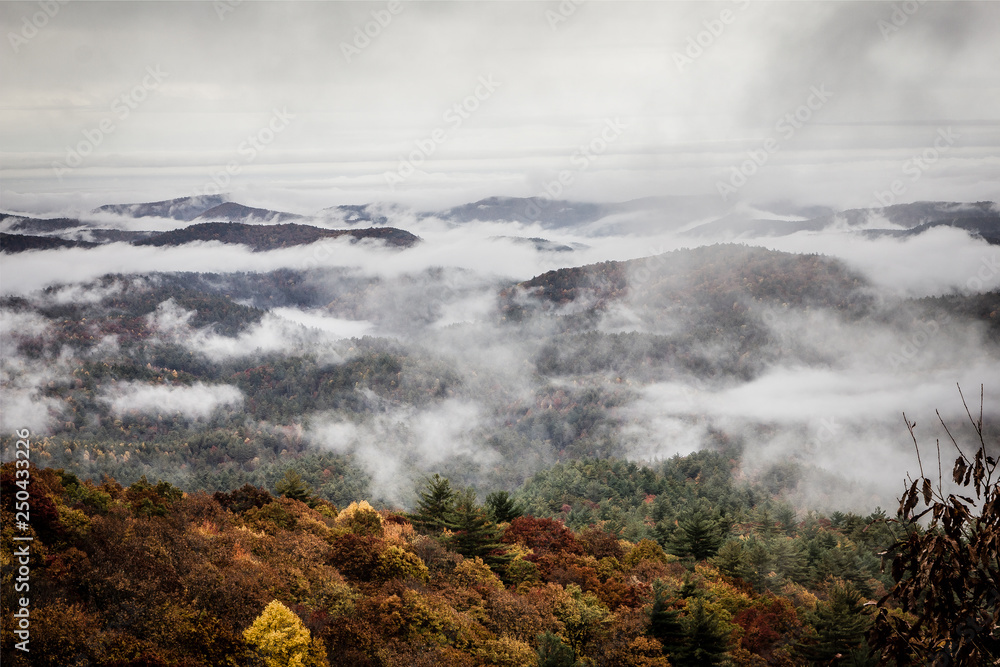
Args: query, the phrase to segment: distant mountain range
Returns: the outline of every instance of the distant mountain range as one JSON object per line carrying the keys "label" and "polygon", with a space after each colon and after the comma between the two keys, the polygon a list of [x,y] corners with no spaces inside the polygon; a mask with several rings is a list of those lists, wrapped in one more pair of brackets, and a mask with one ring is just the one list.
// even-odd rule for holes
{"label": "distant mountain range", "polygon": [[[458,226],[477,221],[505,221],[534,224],[547,229],[570,229],[592,236],[673,232],[694,238],[729,241],[750,238],[783,236],[803,232],[835,231],[873,237],[909,237],[943,226],[960,229],[994,244],[1000,244],[1000,208],[994,203],[919,202],[886,207],[836,211],[823,207],[804,207],[774,202],[763,209],[726,207],[718,197],[701,195],[642,198],[619,203],[600,204],[540,198],[492,197],[439,211],[415,212],[393,204],[344,205],[326,208],[309,215],[246,206],[230,200],[228,195],[211,195],[144,203],[112,204],[93,210],[94,218],[40,218],[0,212],[0,229],[4,234],[0,247],[5,252],[62,247],[86,247],[113,242],[163,246],[208,240],[244,244],[258,251],[298,245],[347,234],[353,237],[380,239],[397,248],[415,244],[417,236],[389,226],[392,219],[407,216],[411,219],[436,218]],[[110,213],[127,219],[164,218],[196,224],[170,232],[109,228],[101,216]],[[532,245],[540,251],[570,252],[578,248],[535,236],[512,236],[508,239]]]}
{"label": "distant mountain range", "polygon": [[787,220],[749,218],[745,215],[731,214],[714,221],[699,225],[685,231],[687,235],[701,237],[751,238],[788,235],[800,232],[836,231],[859,232],[869,237],[886,236],[913,236],[924,232],[933,227],[949,226],[965,230],[995,244],[1000,243],[1000,210],[994,202],[961,203],[947,202],[918,202],[879,208],[852,209],[802,220]]}
{"label": "distant mountain range", "polygon": [[[215,222],[200,222],[181,228],[168,231],[137,231],[95,228],[93,223],[70,218],[42,219],[0,214],[0,252],[8,253],[63,248],[90,248],[109,243],[122,242],[143,246],[178,246],[193,242],[206,241],[245,245],[255,251],[264,251],[313,243],[322,239],[350,237],[355,241],[372,239],[394,248],[407,248],[418,242],[420,238],[409,232],[391,227],[332,229],[296,223],[256,224],[229,221]],[[195,218],[237,218],[243,215],[250,219],[278,220],[292,215],[252,208],[229,202],[225,202],[209,209]],[[119,209],[141,213],[150,211],[171,212],[177,215],[192,215],[197,207],[178,200],[147,205],[131,204]],[[101,207],[105,213],[111,208]],[[199,206],[212,202],[202,201]]]}

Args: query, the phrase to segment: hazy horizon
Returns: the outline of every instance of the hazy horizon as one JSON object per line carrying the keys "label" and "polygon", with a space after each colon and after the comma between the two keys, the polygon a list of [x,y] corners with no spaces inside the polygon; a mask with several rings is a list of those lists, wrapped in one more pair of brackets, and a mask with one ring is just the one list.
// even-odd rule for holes
{"label": "hazy horizon", "polygon": [[421,2],[105,2],[52,0],[48,3],[0,3],[5,99],[0,109],[0,208],[50,211],[128,201],[153,201],[220,189],[251,205],[305,209],[388,200],[431,210],[497,195],[530,197],[562,189],[557,198],[585,201],[621,201],[647,196],[700,194],[753,203],[777,201],[851,209],[876,203],[876,193],[891,193],[893,200],[1000,200],[1000,85],[994,70],[1000,51],[991,31],[1000,18],[998,3],[768,2]]}

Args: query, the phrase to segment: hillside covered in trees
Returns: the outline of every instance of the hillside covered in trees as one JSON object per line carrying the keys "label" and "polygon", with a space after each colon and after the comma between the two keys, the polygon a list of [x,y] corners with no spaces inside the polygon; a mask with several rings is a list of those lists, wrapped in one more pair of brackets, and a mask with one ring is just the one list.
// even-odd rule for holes
{"label": "hillside covered in trees", "polygon": [[[110,478],[97,485],[62,471],[32,469],[34,543],[31,564],[33,607],[30,663],[14,655],[12,665],[216,665],[285,664],[274,653],[293,648],[255,643],[251,631],[275,602],[308,639],[297,644],[303,664],[400,665],[688,665],[825,664],[839,654],[869,655],[863,636],[870,622],[861,606],[886,591],[876,554],[889,546],[890,535],[881,515],[810,516],[800,522],[766,502],[756,507],[734,504],[728,495],[754,492],[734,488],[723,460],[703,456],[669,462],[662,470],[635,469],[647,482],[612,504],[611,513],[654,503],[654,516],[666,515],[663,504],[684,506],[680,518],[648,526],[659,538],[622,538],[615,517],[573,531],[549,516],[520,515],[520,507],[506,495],[492,496],[483,507],[439,478],[428,483],[427,497],[412,517],[354,502],[340,510],[312,495],[294,474],[276,484],[284,497],[250,486],[215,495],[185,494],[171,484],[140,481],[125,488]],[[563,490],[543,476],[524,492],[529,507]],[[3,468],[4,498],[14,496],[14,465]],[[608,477],[584,464],[580,472],[595,485]],[[13,502],[4,501],[4,526],[12,526]],[[666,491],[648,502],[644,493],[658,483]],[[4,549],[5,571],[10,573],[11,551]],[[723,501],[724,513],[711,509],[713,500]]]}
{"label": "hillside covered in trees", "polygon": [[[955,481],[981,502],[936,494],[929,479],[915,481],[892,521],[881,509],[869,514],[797,515],[761,487],[734,479],[731,460],[719,452],[676,457],[655,468],[586,460],[538,474],[514,494],[494,492],[481,505],[473,488],[459,489],[438,474],[423,480],[413,512],[374,508],[362,499],[340,508],[317,496],[293,469],[269,490],[248,485],[226,492],[186,493],[166,482],[138,481],[126,487],[107,476],[98,484],[64,471],[7,463],[0,468],[4,608],[14,609],[14,497],[31,475],[31,557],[19,560],[30,574],[32,600],[30,653],[13,653],[11,665],[357,665],[650,666],[889,664],[983,664],[998,657],[996,576],[1000,530],[995,460],[987,455],[979,420],[980,448],[955,460]],[[955,602],[927,597],[946,570],[961,578],[947,583]],[[935,517],[926,533],[909,519],[920,501]],[[925,561],[936,543],[954,550],[952,564]],[[12,623],[5,622],[2,640],[13,645]]]}

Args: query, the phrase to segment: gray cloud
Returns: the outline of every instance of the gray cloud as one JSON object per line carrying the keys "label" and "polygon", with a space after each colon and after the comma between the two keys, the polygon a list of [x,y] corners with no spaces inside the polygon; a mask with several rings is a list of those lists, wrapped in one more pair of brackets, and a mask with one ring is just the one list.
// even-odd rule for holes
{"label": "gray cloud", "polygon": [[[553,30],[546,16],[553,3],[404,3],[404,9],[349,63],[341,50],[383,3],[244,2],[220,20],[214,3],[69,3],[21,49],[0,48],[8,102],[0,112],[5,201],[41,195],[116,200],[163,198],[195,190],[236,155],[241,142],[265,125],[274,108],[287,108],[296,120],[234,178],[233,189],[309,198],[332,191],[339,204],[389,199],[452,204],[491,194],[534,195],[540,182],[553,179],[606,118],[619,117],[630,126],[626,134],[575,179],[577,197],[612,199],[665,193],[713,192],[715,178],[771,131],[777,118],[799,106],[811,86],[827,84],[835,97],[744,193],[751,198],[775,196],[847,205],[879,182],[897,152],[922,147],[926,125],[953,125],[965,131],[948,170],[928,174],[919,189],[963,194],[944,198],[996,198],[996,167],[988,159],[1000,142],[1000,91],[994,65],[1000,52],[991,31],[1000,16],[995,3],[927,3],[886,39],[877,22],[892,19],[893,5],[884,3],[741,3],[588,3]],[[478,76],[493,74],[503,85],[459,126],[409,181],[393,194],[382,175],[442,121],[443,113],[473,92]],[[50,167],[108,115],[112,103],[139,83],[146,65],[158,65],[170,75],[61,183]],[[726,9],[736,18],[681,72],[673,58]],[[0,4],[0,19],[5,35],[38,9],[34,3]],[[977,184],[968,195],[954,175]]]}

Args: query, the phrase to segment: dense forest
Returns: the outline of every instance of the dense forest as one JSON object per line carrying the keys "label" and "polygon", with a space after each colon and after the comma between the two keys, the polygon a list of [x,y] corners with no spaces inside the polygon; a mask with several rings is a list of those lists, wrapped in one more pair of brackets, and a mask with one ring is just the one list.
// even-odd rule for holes
{"label": "dense forest", "polygon": [[[362,499],[340,507],[318,496],[293,468],[268,489],[247,484],[224,493],[186,493],[167,482],[140,479],[126,487],[107,475],[99,484],[60,469],[36,468],[23,459],[0,466],[4,609],[16,609],[14,574],[30,582],[30,653],[10,653],[14,665],[411,665],[610,666],[986,664],[1000,657],[997,589],[1000,516],[996,461],[986,454],[982,420],[969,416],[979,436],[978,450],[960,449],[953,476],[964,494],[948,496],[927,477],[914,480],[893,519],[879,508],[866,517],[851,513],[798,515],[765,488],[733,478],[733,461],[720,451],[673,458],[654,468],[616,461],[581,460],[539,473],[515,493],[493,492],[481,503],[475,489],[456,487],[440,475],[424,478],[412,513],[376,508]],[[14,536],[17,491],[30,488],[30,557]],[[2,637],[5,647],[16,643],[9,616]],[[924,527],[914,521],[930,512],[934,518]]]}

